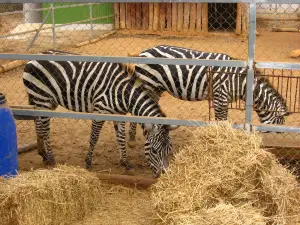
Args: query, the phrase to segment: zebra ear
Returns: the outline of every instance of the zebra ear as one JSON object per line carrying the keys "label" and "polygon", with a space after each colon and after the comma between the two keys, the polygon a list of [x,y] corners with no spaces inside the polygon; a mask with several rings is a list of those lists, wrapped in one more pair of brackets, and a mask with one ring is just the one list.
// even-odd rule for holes
{"label": "zebra ear", "polygon": [[167,129],[170,131],[174,130],[180,127],[178,126],[180,125],[167,125]]}
{"label": "zebra ear", "polygon": [[145,123],[147,124],[143,124],[145,125],[143,126],[146,131],[151,132],[153,129],[153,124],[151,124]]}
{"label": "zebra ear", "polygon": [[124,70],[131,76],[134,74],[135,70],[135,65],[134,64],[126,63],[121,63],[123,70]]}
{"label": "zebra ear", "polygon": [[127,66],[127,71],[131,77],[134,73],[135,71],[135,65],[133,64],[129,64],[128,68]]}
{"label": "zebra ear", "polygon": [[139,57],[139,53],[135,52],[133,53],[128,53],[127,56],[132,57]]}

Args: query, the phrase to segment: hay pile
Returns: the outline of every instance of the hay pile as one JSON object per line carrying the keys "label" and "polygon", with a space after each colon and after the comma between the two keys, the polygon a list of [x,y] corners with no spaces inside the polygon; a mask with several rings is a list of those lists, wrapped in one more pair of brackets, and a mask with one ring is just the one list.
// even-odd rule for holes
{"label": "hay pile", "polygon": [[61,165],[51,170],[37,170],[29,172],[20,173],[20,175],[13,179],[1,180],[0,185],[0,218],[1,224],[27,225],[40,224],[72,224],[72,221],[79,220],[87,215],[98,206],[101,205],[102,197],[108,189],[105,183],[99,181],[95,175],[83,169]]}
{"label": "hay pile", "polygon": [[276,224],[293,224],[300,221],[300,194],[296,179],[291,172],[280,165],[274,155],[260,148],[261,144],[261,137],[257,134],[232,129],[229,122],[220,122],[219,124],[200,128],[193,132],[193,140],[181,149],[170,166],[167,174],[164,174],[152,188],[152,197],[154,201],[156,213],[159,219],[167,224],[180,224],[184,225],[199,224],[248,224],[266,224],[270,222]]}

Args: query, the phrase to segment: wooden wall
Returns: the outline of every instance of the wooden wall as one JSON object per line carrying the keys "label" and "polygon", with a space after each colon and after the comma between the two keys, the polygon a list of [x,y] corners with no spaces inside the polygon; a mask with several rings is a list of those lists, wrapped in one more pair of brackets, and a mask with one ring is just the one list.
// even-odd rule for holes
{"label": "wooden wall", "polygon": [[[155,31],[184,32],[191,33],[208,32],[208,3],[114,3],[114,25],[116,30],[120,29],[127,30]],[[240,34],[245,30],[246,26],[245,19],[246,14],[242,11],[243,5],[238,2],[237,7],[236,34]]]}

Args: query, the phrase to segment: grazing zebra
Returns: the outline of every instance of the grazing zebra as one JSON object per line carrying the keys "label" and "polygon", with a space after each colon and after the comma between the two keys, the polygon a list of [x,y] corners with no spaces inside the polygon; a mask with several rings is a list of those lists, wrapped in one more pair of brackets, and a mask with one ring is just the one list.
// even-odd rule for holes
{"label": "grazing zebra", "polygon": [[[209,96],[209,74],[207,71],[209,67],[205,66],[191,65],[175,65],[153,64],[137,64],[135,67],[135,74],[145,82],[145,87],[156,94],[156,100],[158,101],[162,93],[166,91],[173,96],[181,100],[194,101],[198,101],[207,100]],[[228,110],[228,104],[239,99],[246,101],[246,85],[247,69],[239,67],[225,67],[213,66],[211,69],[213,75],[212,80],[213,87],[212,88],[213,102],[216,120],[227,120]],[[255,77],[253,88],[254,93],[254,108],[258,115],[261,122],[267,124],[284,124],[284,117],[290,114],[287,108],[286,102],[276,89],[269,83],[267,79]],[[171,58],[200,59],[233,60],[229,55],[218,53],[197,51],[180,47],[164,45],[160,45],[142,51],[139,55],[140,57],[159,58]],[[135,141],[136,123],[131,123],[129,132],[130,142]]]}
{"label": "grazing zebra", "polygon": [[[29,100],[29,104],[46,109],[55,110],[59,105],[72,111],[80,112],[112,114],[120,114],[124,115],[127,113],[137,116],[166,117],[158,104],[151,96],[148,90],[143,88],[143,82],[134,75],[129,74],[124,64],[118,63],[88,62],[60,61],[52,61],[32,60],[27,63],[24,69],[23,77],[23,81],[27,91]],[[168,132],[175,129],[179,126],[148,124],[141,124],[145,138],[145,143],[144,148],[147,161],[156,178],[162,172],[166,172],[168,161],[168,155],[172,149],[172,143]],[[35,127],[37,135],[38,149],[39,154],[43,157],[44,164],[54,165],[55,161],[52,152],[49,139],[50,133],[50,118],[46,117],[40,117],[35,120]],[[120,159],[121,165],[130,168],[131,166],[127,158],[125,144],[125,122],[114,122],[114,126],[120,154]],[[90,138],[90,147],[85,160],[87,169],[91,169],[94,148],[99,138],[100,132],[105,121],[99,121],[93,120]],[[64,54],[64,52],[51,50],[41,54]]]}

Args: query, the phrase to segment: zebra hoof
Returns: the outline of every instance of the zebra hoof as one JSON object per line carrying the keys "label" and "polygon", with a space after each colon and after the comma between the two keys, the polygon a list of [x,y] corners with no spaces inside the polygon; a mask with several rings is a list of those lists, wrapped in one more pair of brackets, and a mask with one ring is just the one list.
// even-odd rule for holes
{"label": "zebra hoof", "polygon": [[90,171],[92,169],[92,165],[87,165],[86,163],[86,170]]}
{"label": "zebra hoof", "polygon": [[129,140],[127,144],[129,145],[127,146],[131,148],[135,147],[135,141],[133,141]]}
{"label": "zebra hoof", "polygon": [[49,158],[51,159],[48,158],[46,159],[43,160],[43,161],[45,165],[45,166],[54,167],[56,163],[54,159],[55,158]]}
{"label": "zebra hoof", "polygon": [[126,170],[130,170],[134,168],[133,167],[131,163],[127,160],[123,161],[121,159],[120,163],[123,168],[124,166]]}
{"label": "zebra hoof", "polygon": [[91,170],[92,168],[92,164],[91,160],[87,159],[85,160],[86,164],[86,168],[87,170]]}

